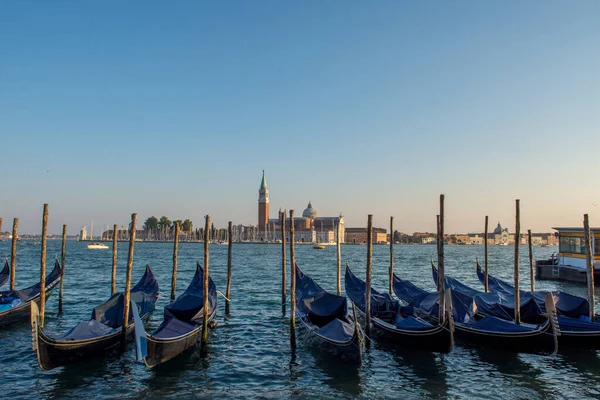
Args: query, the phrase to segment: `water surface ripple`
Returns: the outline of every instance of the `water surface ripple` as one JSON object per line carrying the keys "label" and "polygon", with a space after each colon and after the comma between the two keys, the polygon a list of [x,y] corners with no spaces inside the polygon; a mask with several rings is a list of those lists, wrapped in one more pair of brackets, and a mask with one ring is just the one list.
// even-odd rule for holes
{"label": "water surface ripple", "polygon": [[[593,351],[568,351],[563,349],[555,356],[502,353],[490,350],[457,346],[452,354],[443,355],[390,348],[375,342],[360,368],[347,367],[323,356],[299,340],[296,359],[290,355],[288,319],[281,316],[281,245],[234,244],[231,317],[224,316],[224,300],[219,298],[218,327],[210,333],[209,356],[201,358],[196,350],[151,371],[135,361],[133,345],[122,357],[115,354],[47,372],[39,370],[31,344],[31,332],[28,323],[0,330],[0,391],[14,398],[165,398],[174,397],[217,398],[304,398],[308,396],[322,398],[528,398],[528,399],[600,397],[600,384],[596,378],[600,373],[598,354]],[[54,293],[47,303],[46,329],[51,332],[60,332],[89,317],[93,306],[105,301],[110,295],[111,250],[91,251],[82,243],[69,240],[65,280],[64,314],[57,314],[58,292]],[[132,283],[139,279],[146,264],[150,264],[162,288],[157,307],[147,324],[148,331],[156,328],[162,320],[162,308],[168,303],[172,261],[172,243],[136,243]],[[395,246],[395,272],[429,290],[434,290],[429,261],[435,257],[435,246]],[[309,246],[297,246],[297,259],[300,267],[326,289],[335,291],[335,246],[318,251]],[[475,272],[475,258],[483,255],[483,246],[449,246],[445,249],[447,273],[479,289]],[[17,288],[28,286],[39,279],[40,246],[19,244]],[[203,259],[203,244],[181,243],[179,257],[178,294],[184,290],[194,273],[196,260]],[[512,279],[513,248],[490,247],[490,269],[496,276]],[[219,290],[225,291],[227,255],[227,246],[212,244],[210,256],[210,272]],[[374,246],[374,288],[386,291],[389,248],[385,246]],[[356,274],[364,277],[367,246],[345,245],[342,250],[344,264],[347,259]],[[585,295],[585,286],[541,280],[536,286],[541,289],[560,288],[579,295]],[[128,243],[119,243],[118,288],[123,289]],[[523,245],[521,265],[522,285],[528,286],[527,248]],[[50,257],[60,254],[60,241],[49,241],[48,266],[52,265]],[[546,257],[557,248],[535,248],[535,257]],[[10,242],[0,242],[0,255],[10,255]]]}

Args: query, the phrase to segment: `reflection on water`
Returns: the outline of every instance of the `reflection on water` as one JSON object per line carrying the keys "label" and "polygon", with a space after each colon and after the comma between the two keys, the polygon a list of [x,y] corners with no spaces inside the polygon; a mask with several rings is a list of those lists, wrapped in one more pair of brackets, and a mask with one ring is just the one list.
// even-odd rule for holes
{"label": "reflection on water", "polygon": [[393,350],[388,346],[387,350],[396,364],[399,371],[399,381],[406,381],[401,385],[406,388],[407,384],[412,386],[416,394],[421,397],[443,398],[447,396],[448,392],[446,368],[443,356],[435,353],[417,352],[397,347]]}
{"label": "reflection on water", "polygon": [[[47,372],[39,370],[31,344],[31,332],[28,323],[0,330],[0,393],[17,398],[54,398],[188,397],[209,398],[304,398],[309,396],[321,398],[519,398],[600,397],[600,361],[596,352],[564,351],[555,356],[519,355],[455,346],[455,351],[448,355],[414,352],[374,341],[360,368],[342,365],[307,346],[298,331],[296,357],[292,358],[290,348],[289,315],[281,317],[280,246],[235,244],[234,248],[231,315],[224,318],[224,302],[220,299],[217,328],[210,331],[208,356],[202,357],[197,348],[152,371],[136,361],[132,343],[122,357],[116,351],[104,357]],[[64,313],[57,315],[57,292],[47,302],[46,329],[51,333],[62,332],[82,320],[88,320],[93,307],[105,301],[110,295],[110,274],[112,259],[110,251],[88,251],[84,243],[68,242],[68,260],[65,276]],[[172,254],[172,244],[136,243],[133,281],[142,274],[148,262],[162,287],[156,309],[145,326],[149,332],[162,322],[164,307],[169,301]],[[395,271],[425,289],[434,290],[429,261],[435,256],[435,246],[395,246]],[[297,246],[298,264],[327,290],[336,291],[336,247],[313,251],[312,246]],[[478,246],[447,246],[446,251],[447,272],[476,288],[480,287],[475,272],[475,257],[481,257],[483,248]],[[17,288],[28,286],[39,279],[39,246],[21,246],[18,251]],[[195,273],[195,262],[202,259],[202,244],[181,243],[179,257],[178,284],[180,294]],[[490,270],[499,277],[512,278],[512,248],[494,247],[490,249]],[[210,272],[218,288],[223,291],[226,282],[227,246],[211,246]],[[374,246],[373,269],[373,288],[387,289],[388,246]],[[346,245],[342,249],[343,258],[349,260],[356,275],[365,276],[366,246]],[[124,283],[128,243],[119,243],[117,285],[121,290]],[[571,284],[559,284],[575,294],[585,295],[585,287]],[[60,241],[49,241],[48,255],[60,254]],[[523,284],[527,284],[527,252],[522,250]],[[539,289],[556,289],[557,282],[544,281],[536,283]],[[0,254],[10,254],[10,242],[0,242]],[[537,258],[549,255],[552,249],[535,248]]]}

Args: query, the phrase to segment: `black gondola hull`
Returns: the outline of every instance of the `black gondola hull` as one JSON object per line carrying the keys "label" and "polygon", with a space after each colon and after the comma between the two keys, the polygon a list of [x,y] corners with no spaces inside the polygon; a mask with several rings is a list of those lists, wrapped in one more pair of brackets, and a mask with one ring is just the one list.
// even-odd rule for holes
{"label": "black gondola hull", "polygon": [[[0,313],[0,327],[20,323],[24,323],[28,322],[30,318],[31,305],[34,301],[38,307],[42,296],[38,295],[32,299],[18,306]],[[58,281],[53,282],[51,286],[47,287],[46,292],[46,300],[49,298],[53,291],[60,281],[60,279],[56,280]]]}
{"label": "black gondola hull", "polygon": [[198,338],[202,328],[199,326],[188,334],[178,338],[162,340],[156,339],[149,335],[146,336],[147,339],[148,353],[144,360],[147,367],[152,368],[158,365],[166,362],[180,355],[197,344]]}
{"label": "black gondola hull", "polygon": [[319,356],[325,355],[335,357],[345,363],[353,365],[362,365],[362,348],[363,340],[360,328],[356,323],[352,337],[346,341],[340,341],[332,340],[315,332],[318,327],[303,319],[298,317],[301,329],[304,334],[304,339],[307,346],[318,352]]}
{"label": "black gondola hull", "polygon": [[557,352],[558,346],[558,341],[554,331],[554,326],[549,320],[539,329],[531,332],[515,333],[506,333],[476,330],[461,324],[455,324],[455,335],[457,340],[467,345],[472,345],[488,347],[503,351],[546,354],[553,354]]}
{"label": "black gondola hull", "polygon": [[[202,329],[204,318],[197,315],[203,315],[203,307],[198,309],[194,308],[195,317],[191,320],[190,315],[172,311],[179,309],[175,307],[169,311],[165,309],[165,318],[162,323],[153,334],[146,334],[147,352],[144,361],[147,367],[151,368],[175,358],[196,345]],[[216,286],[210,277],[209,280],[209,297],[208,301],[209,305],[207,319],[207,325],[210,325],[216,316],[218,307]],[[196,272],[190,284],[182,296],[184,296],[188,293],[198,296],[204,292],[202,284],[204,280],[203,270],[199,264],[197,264]],[[179,301],[186,297],[179,297],[171,306],[176,305]],[[189,311],[189,302],[185,308]],[[161,329],[165,329],[166,335]]]}
{"label": "black gondola hull", "polygon": [[[158,365],[166,362],[180,355],[197,344],[199,336],[202,330],[202,319],[195,328],[189,332],[178,337],[160,339],[162,338],[156,338],[149,334],[146,334],[148,353],[144,360],[147,367],[152,368]],[[216,316],[217,307],[216,306],[208,317],[208,322],[209,324]]]}
{"label": "black gondola hull", "polygon": [[[450,320],[448,319],[441,325],[436,325],[431,329],[415,331],[405,330],[399,329],[375,317],[371,317],[371,324],[372,327],[371,334],[374,338],[382,339],[390,344],[413,350],[420,350],[434,352],[447,353],[452,352],[454,345],[454,335],[450,326]],[[364,320],[365,314],[355,305],[362,323]]]}
{"label": "black gondola hull", "polygon": [[579,332],[567,331],[561,330],[561,336],[559,337],[559,341],[561,348],[565,347],[572,348],[585,349],[600,350],[600,332],[597,331],[593,332]]}
{"label": "black gondola hull", "polygon": [[[37,345],[36,351],[39,365],[44,370],[49,370],[94,357],[103,356],[109,351],[118,347],[121,339],[121,331],[105,336],[87,341],[56,341],[46,336],[41,329],[37,329],[36,341]],[[129,326],[127,330],[128,340],[133,332],[133,326]]]}

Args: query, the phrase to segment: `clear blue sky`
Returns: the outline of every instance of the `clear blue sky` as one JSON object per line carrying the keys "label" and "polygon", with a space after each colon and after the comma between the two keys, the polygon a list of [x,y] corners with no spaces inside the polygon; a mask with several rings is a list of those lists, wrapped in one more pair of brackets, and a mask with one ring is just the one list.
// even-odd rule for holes
{"label": "clear blue sky", "polygon": [[136,211],[142,220],[151,215],[192,219],[197,227],[208,212],[218,227],[229,221],[256,224],[258,188],[262,169],[266,169],[273,217],[280,206],[301,212],[310,199],[320,216],[344,213],[348,226],[365,226],[367,214],[374,213],[376,225],[385,226],[393,214],[399,231],[434,230],[439,192],[447,195],[447,232],[482,231],[484,214],[508,227],[514,226],[514,198],[522,199],[522,227],[547,232],[553,225],[581,225],[582,213],[589,212],[592,225],[600,225],[600,166],[600,1],[428,1],[215,1],[137,1],[6,1],[0,3],[0,116],[1,158],[0,214],[8,231],[13,217],[20,217],[21,232],[39,232],[43,202],[50,203],[50,231],[59,232],[65,222],[72,234],[92,219],[96,227],[125,222]]}

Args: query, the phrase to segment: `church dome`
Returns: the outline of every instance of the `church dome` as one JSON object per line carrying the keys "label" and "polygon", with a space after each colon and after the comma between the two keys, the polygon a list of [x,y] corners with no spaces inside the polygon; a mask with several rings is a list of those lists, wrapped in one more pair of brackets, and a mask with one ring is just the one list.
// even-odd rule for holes
{"label": "church dome", "polygon": [[494,234],[502,234],[503,230],[503,229],[498,221],[498,225],[494,231]]}
{"label": "church dome", "polygon": [[313,209],[312,206],[311,202],[309,200],[308,207],[303,211],[302,216],[305,218],[315,219],[317,216],[316,210]]}

